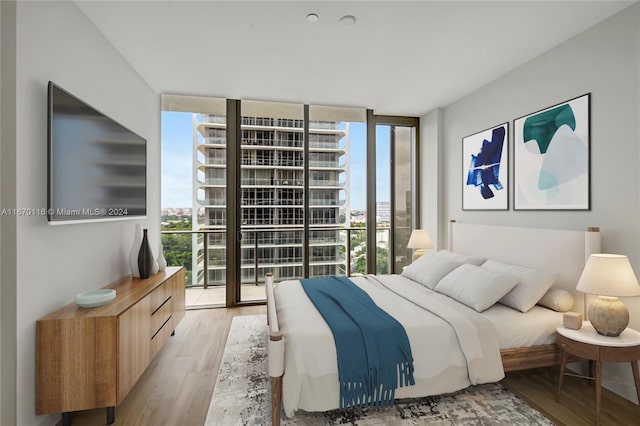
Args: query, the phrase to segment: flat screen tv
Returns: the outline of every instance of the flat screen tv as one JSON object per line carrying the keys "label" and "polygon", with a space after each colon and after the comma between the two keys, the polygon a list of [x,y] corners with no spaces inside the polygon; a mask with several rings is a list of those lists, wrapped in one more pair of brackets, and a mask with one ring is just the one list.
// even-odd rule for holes
{"label": "flat screen tv", "polygon": [[60,224],[146,217],[146,140],[95,109],[50,81],[48,87],[48,220],[50,224]]}

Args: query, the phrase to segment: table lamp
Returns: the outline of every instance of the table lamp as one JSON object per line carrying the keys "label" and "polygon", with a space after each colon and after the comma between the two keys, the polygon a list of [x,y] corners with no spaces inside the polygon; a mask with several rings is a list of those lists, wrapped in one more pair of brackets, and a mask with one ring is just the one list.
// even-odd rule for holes
{"label": "table lamp", "polygon": [[577,285],[577,290],[586,293],[597,295],[588,308],[588,319],[599,334],[607,336],[618,336],[627,327],[629,320],[629,313],[627,307],[617,297],[640,296],[640,286],[627,256],[615,254],[592,254],[588,259]]}
{"label": "table lamp", "polygon": [[408,240],[407,248],[415,249],[413,253],[412,260],[413,262],[424,254],[424,249],[431,248],[433,247],[431,239],[429,234],[427,230],[416,229],[412,231],[409,241]]}

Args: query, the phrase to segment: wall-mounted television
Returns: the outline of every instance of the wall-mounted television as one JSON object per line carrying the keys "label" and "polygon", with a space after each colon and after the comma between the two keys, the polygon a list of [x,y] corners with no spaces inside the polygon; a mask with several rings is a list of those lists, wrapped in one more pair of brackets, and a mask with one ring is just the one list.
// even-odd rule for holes
{"label": "wall-mounted television", "polygon": [[48,218],[49,224],[61,224],[134,218],[146,217],[146,169],[147,159],[146,140],[53,83],[48,83]]}

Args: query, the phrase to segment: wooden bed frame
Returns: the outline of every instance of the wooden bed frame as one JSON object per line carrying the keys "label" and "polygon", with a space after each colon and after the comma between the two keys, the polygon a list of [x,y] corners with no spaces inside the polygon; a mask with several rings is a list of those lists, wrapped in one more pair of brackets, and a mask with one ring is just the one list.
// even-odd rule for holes
{"label": "wooden bed frame", "polygon": [[[534,268],[550,270],[557,273],[557,279],[553,287],[564,289],[572,293],[576,301],[572,311],[584,312],[584,296],[576,292],[575,287],[589,255],[600,252],[601,242],[599,228],[591,227],[584,231],[578,231],[469,224],[461,223],[452,220],[449,224],[448,243],[447,248],[452,251]],[[270,337],[268,345],[269,365],[269,373],[271,380],[272,424],[276,426],[280,424],[282,401],[282,387],[284,371],[284,351],[285,340],[279,328],[273,291],[273,276],[269,273],[266,277],[267,317]],[[502,363],[505,372],[560,365],[560,353],[554,344],[543,345],[501,350]]]}

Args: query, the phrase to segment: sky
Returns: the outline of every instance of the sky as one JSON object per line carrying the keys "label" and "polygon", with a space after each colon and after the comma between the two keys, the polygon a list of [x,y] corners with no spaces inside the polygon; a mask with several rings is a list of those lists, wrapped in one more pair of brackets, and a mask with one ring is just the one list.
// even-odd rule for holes
{"label": "sky", "polygon": [[[192,113],[163,111],[161,117],[161,159],[161,204],[162,208],[192,207],[193,190],[192,186],[193,174],[193,146]],[[366,172],[366,123],[350,123],[350,196],[351,210],[366,209],[366,191],[362,189],[367,187]],[[390,201],[390,189],[389,185],[390,167],[388,144],[380,141],[388,141],[390,129],[386,126],[378,126],[377,133],[378,146],[377,150],[378,158],[376,167],[378,176],[377,183],[377,201]]]}
{"label": "sky", "polygon": [[162,208],[192,207],[193,150],[192,121],[192,114],[188,113],[163,111],[161,117],[161,204]]}

